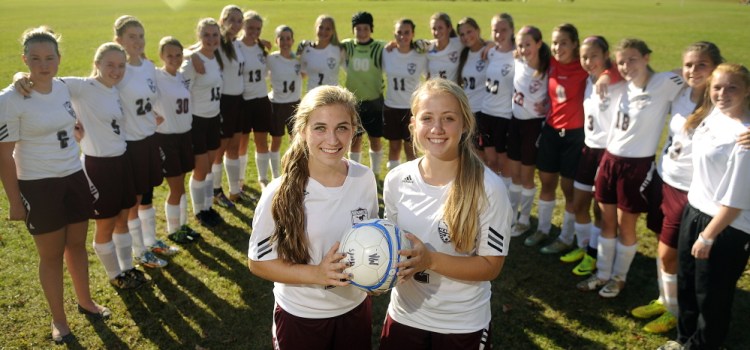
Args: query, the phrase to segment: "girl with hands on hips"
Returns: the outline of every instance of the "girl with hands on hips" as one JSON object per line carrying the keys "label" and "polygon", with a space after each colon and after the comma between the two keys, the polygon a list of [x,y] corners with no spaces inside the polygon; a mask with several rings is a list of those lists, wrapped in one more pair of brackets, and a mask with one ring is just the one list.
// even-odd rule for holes
{"label": "girl with hands on hips", "polygon": [[275,282],[274,290],[275,302],[272,333],[274,349],[371,349],[371,300],[364,291],[349,285],[348,275],[343,274],[345,254],[337,253],[340,239],[354,224],[378,216],[377,186],[373,172],[368,168],[344,158],[359,124],[354,95],[345,89],[335,86],[321,86],[310,91],[302,100],[293,118],[294,125],[291,144],[282,160],[282,176],[273,180],[263,192],[255,211],[252,235],[249,242],[248,265],[252,273],[259,277]]}

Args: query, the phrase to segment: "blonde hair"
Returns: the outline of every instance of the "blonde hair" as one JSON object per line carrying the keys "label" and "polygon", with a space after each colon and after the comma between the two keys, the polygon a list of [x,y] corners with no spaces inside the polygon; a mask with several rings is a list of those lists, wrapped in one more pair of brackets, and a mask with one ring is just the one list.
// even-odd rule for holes
{"label": "blonde hair", "polygon": [[227,5],[222,9],[218,23],[220,24],[220,31],[221,37],[220,44],[220,48],[226,55],[229,60],[238,60],[236,52],[232,41],[236,38],[230,38],[227,35],[227,29],[224,25],[227,20],[228,20],[230,15],[234,12],[238,12],[241,18],[243,18],[243,14],[242,10],[239,6],[235,5]]}
{"label": "blonde hair", "polygon": [[[475,250],[477,236],[480,230],[479,214],[487,207],[487,200],[484,185],[484,166],[482,161],[478,156],[472,140],[476,130],[476,122],[463,89],[453,82],[445,79],[431,79],[422,84],[412,95],[411,109],[412,115],[417,117],[421,101],[439,94],[445,94],[453,96],[457,101],[460,107],[460,117],[463,123],[463,128],[459,145],[459,162],[456,176],[450,189],[443,210],[443,216],[448,228],[450,238],[458,252],[469,253]],[[413,137],[415,146],[420,150],[424,149],[417,137]]]}
{"label": "blonde hair", "polygon": [[61,41],[61,36],[54,33],[50,27],[46,26],[41,26],[34,28],[30,28],[24,31],[22,35],[20,40],[23,47],[24,55],[28,54],[29,50],[31,44],[46,42],[52,44],[56,53],[58,57],[60,56],[58,43]]}
{"label": "blonde hair", "polygon": [[105,54],[111,51],[115,51],[121,53],[125,59],[127,59],[127,55],[123,47],[118,44],[114,42],[108,42],[99,46],[95,53],[94,57],[93,68],[91,75],[93,77],[95,77],[99,71],[95,64],[100,62]]}
{"label": "blonde hair", "polygon": [[334,18],[329,15],[325,14],[318,16],[314,25],[314,29],[317,33],[317,29],[323,22],[328,21],[331,25],[333,33],[329,42],[335,46],[340,46],[340,41],[339,41],[337,32]]}
{"label": "blonde hair", "polygon": [[123,15],[115,20],[113,28],[116,37],[122,37],[127,29],[131,27],[137,27],[144,28],[142,24],[136,17],[129,15]]}
{"label": "blonde hair", "polygon": [[[212,26],[216,27],[221,34],[222,29],[218,22],[212,18],[204,18],[198,21],[196,28],[196,34],[198,38],[198,42],[194,45],[189,48],[197,50],[197,49],[202,46],[201,39],[201,32],[207,27]],[[224,63],[221,57],[218,53],[218,48],[214,52],[216,60],[222,70],[224,67]]]}
{"label": "blonde hair", "polygon": [[283,173],[280,187],[273,197],[271,212],[276,226],[270,240],[277,243],[279,256],[282,260],[298,264],[307,264],[310,260],[307,236],[305,230],[306,215],[304,205],[304,192],[310,176],[309,167],[309,150],[304,138],[304,132],[308,125],[312,113],[317,109],[324,106],[335,105],[343,106],[351,117],[352,129],[356,130],[360,124],[356,106],[356,99],[350,91],[338,86],[321,86],[309,91],[301,101],[293,117],[294,122],[291,144],[282,159],[282,165]]}
{"label": "blonde hair", "polygon": [[[723,73],[739,77],[745,85],[745,89],[750,89],[750,72],[744,65],[729,63],[720,63],[714,70],[707,80],[703,99],[703,103],[696,108],[695,112],[688,117],[684,125],[684,130],[689,133],[697,128],[706,117],[710,114],[714,107],[710,97],[711,86],[714,80],[719,73]],[[746,98],[746,108],[750,109],[750,98]]]}
{"label": "blonde hair", "polygon": [[[261,30],[262,32],[262,27],[264,23],[264,21],[261,15],[257,12],[252,10],[247,10],[243,15],[243,26],[248,22],[254,20],[260,22],[261,26]],[[261,50],[264,57],[268,55],[268,52],[265,46],[258,43],[256,43],[259,47]],[[244,33],[245,37],[248,34]]]}

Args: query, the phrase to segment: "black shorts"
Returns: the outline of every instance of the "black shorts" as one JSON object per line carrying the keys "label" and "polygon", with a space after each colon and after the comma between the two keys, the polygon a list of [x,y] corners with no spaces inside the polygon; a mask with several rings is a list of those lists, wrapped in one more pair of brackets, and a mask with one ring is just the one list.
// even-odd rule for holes
{"label": "black shorts", "polygon": [[593,189],[600,162],[605,150],[600,148],[590,148],[584,144],[581,151],[581,158],[579,159],[578,166],[574,180],[575,180],[574,185],[577,189],[588,192],[593,192]]}
{"label": "black shorts", "polygon": [[244,101],[241,95],[234,96],[232,95],[222,95],[220,99],[221,123],[221,139],[232,138],[235,133],[241,133],[241,123],[243,116],[243,103]]}
{"label": "black shorts", "polygon": [[395,321],[386,313],[386,319],[383,325],[380,341],[380,350],[423,349],[441,350],[464,349],[491,349],[491,326],[489,325],[484,329],[475,332],[467,333],[452,333],[444,334],[420,329],[402,324]]}
{"label": "black shorts", "polygon": [[545,123],[542,129],[539,141],[539,150],[537,160],[537,169],[544,172],[553,173],[560,173],[561,176],[570,179],[574,179],[578,168],[578,164],[584,144],[585,137],[583,128],[567,130],[566,129],[558,130]]}
{"label": "black shorts", "polygon": [[383,106],[383,114],[384,130],[383,135],[388,140],[398,140],[411,141],[411,133],[409,129],[411,118],[411,113],[410,109],[403,109],[391,108],[387,106]]}
{"label": "black shorts", "polygon": [[206,118],[193,115],[192,130],[193,154],[198,155],[203,154],[209,151],[213,151],[219,148],[220,144],[220,115],[210,118]]}
{"label": "black shorts", "polygon": [[358,106],[358,114],[359,114],[362,126],[370,137],[378,138],[383,136],[383,98],[381,97],[374,100],[361,101]]}
{"label": "black shorts", "polygon": [[128,209],[132,207],[136,204],[136,197],[135,188],[132,180],[133,174],[129,158],[124,155],[115,157],[102,157],[84,156],[85,173],[90,183],[93,197],[94,197],[92,219],[103,219],[113,217],[117,215],[124,209]]}
{"label": "black shorts", "polygon": [[284,129],[286,126],[287,133],[291,135],[293,128],[293,116],[300,101],[287,103],[272,103],[273,117],[271,121],[270,130],[271,136],[280,137],[284,135]]}
{"label": "black shorts", "polygon": [[243,102],[244,115],[241,119],[241,132],[244,134],[248,134],[252,131],[259,132],[269,132],[271,127],[271,122],[273,115],[273,111],[271,103],[267,95],[259,98],[247,100]]}
{"label": "black shorts", "polygon": [[160,146],[161,152],[163,159],[163,173],[165,177],[172,177],[182,175],[193,170],[195,159],[193,152],[192,132],[189,131],[181,134],[161,134],[157,133],[157,139]]}
{"label": "black shorts", "polygon": [[536,164],[538,148],[538,141],[544,119],[540,119],[520,120],[513,117],[510,122],[507,143],[507,154],[509,159],[516,161],[520,161],[523,165],[532,166]]}
{"label": "black shorts", "polygon": [[28,230],[33,235],[41,234],[56,231],[68,225],[88,220],[93,214],[93,198],[84,172],[81,170],[67,176],[58,178],[48,178],[33,180],[18,180],[19,188],[27,213],[25,222]]}
{"label": "black shorts", "polygon": [[127,147],[125,155],[129,158],[130,163],[133,174],[132,179],[134,183],[134,188],[137,195],[143,194],[162,183],[163,179],[162,164],[162,158],[156,135],[156,133],[141,140],[135,141],[127,141]]}
{"label": "black shorts", "polygon": [[482,142],[481,143],[483,148],[494,147],[497,153],[505,153],[507,150],[507,143],[510,120],[502,117],[496,117],[481,112],[477,113],[478,128]]}

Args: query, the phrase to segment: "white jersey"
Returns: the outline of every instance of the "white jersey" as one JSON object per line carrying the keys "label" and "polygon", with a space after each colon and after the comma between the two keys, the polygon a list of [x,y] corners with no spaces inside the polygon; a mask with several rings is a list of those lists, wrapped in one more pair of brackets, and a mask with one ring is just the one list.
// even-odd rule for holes
{"label": "white jersey", "polygon": [[750,126],[730,118],[716,109],[696,128],[693,137],[693,164],[694,172],[688,195],[688,200],[691,205],[702,212],[711,216],[716,216],[720,207],[725,206],[741,209],[741,214],[729,225],[750,235],[750,181],[747,181],[747,176],[750,172],[750,151],[736,143],[736,138]]}
{"label": "white jersey", "polygon": [[193,67],[191,60],[186,59],[180,69],[191,93],[191,97],[193,110],[192,114],[199,117],[208,118],[218,117],[220,110],[220,101],[223,83],[220,67],[215,57],[210,59],[205,56],[201,53],[196,51],[194,54],[198,55],[204,63],[205,69],[205,74],[198,74]]}
{"label": "white jersey", "polygon": [[[397,224],[401,229],[415,234],[430,250],[454,256],[507,256],[510,245],[512,214],[506,190],[502,180],[485,166],[484,171],[484,185],[486,194],[487,206],[479,212],[480,227],[474,251],[468,254],[457,252],[450,240],[447,226],[443,218],[443,207],[452,183],[442,186],[433,186],[425,183],[418,167],[422,157],[394,168],[385,178],[383,194],[386,218]],[[489,281],[466,281],[445,277],[434,271],[426,270],[417,274],[392,290],[388,313],[397,322],[420,329],[440,333],[469,333],[484,329],[491,320],[490,300],[491,286]]]}
{"label": "white jersey", "polygon": [[[306,217],[305,229],[309,245],[310,265],[320,264],[329,249],[355,224],[368,219],[378,217],[378,205],[376,180],[370,169],[358,163],[347,160],[349,167],[348,173],[343,185],[339,187],[326,187],[310,177],[305,190],[304,204]],[[276,282],[274,289],[275,301],[281,308],[295,316],[314,319],[335,317],[343,314],[358,306],[367,296],[363,291],[353,286],[337,287],[314,285],[288,284]],[[277,243],[271,243],[271,237],[275,229],[271,210],[273,198],[281,183],[282,177],[273,180],[263,192],[256,208],[253,223],[253,230],[249,243],[248,258],[254,261],[266,261],[278,259]]]}
{"label": "white jersey", "polygon": [[622,96],[618,105],[618,111],[612,128],[610,141],[606,148],[609,152],[620,157],[639,158],[654,156],[671,102],[676,98],[684,83],[681,77],[671,72],[664,72],[660,73],[654,73],[644,87],[640,88],[631,83],[627,84],[626,93]]}
{"label": "white jersey", "polygon": [[462,69],[461,73],[464,92],[465,92],[468,98],[470,107],[473,113],[476,113],[480,111],[487,93],[485,86],[487,62],[481,58],[483,49],[476,52],[468,51],[467,59]]}
{"label": "white jersey", "polygon": [[240,41],[240,50],[245,58],[245,70],[244,85],[243,100],[249,100],[264,97],[268,95],[268,88],[266,82],[266,78],[268,74],[268,70],[266,66],[266,56],[259,44],[248,46]]}
{"label": "white jersey", "polygon": [[267,63],[271,79],[272,90],[269,94],[270,101],[274,103],[288,103],[300,101],[302,87],[301,68],[300,62],[295,58],[288,59],[284,57],[278,51],[269,55],[267,59]]}
{"label": "white jersey", "polygon": [[178,71],[174,77],[169,73],[161,69],[156,72],[157,85],[159,92],[159,96],[154,107],[155,111],[164,118],[164,122],[157,127],[157,132],[161,134],[181,134],[190,131],[192,127],[192,107],[190,91],[188,90],[186,81],[182,74]]}
{"label": "white jersey", "polygon": [[29,98],[25,98],[12,87],[5,89],[0,94],[0,142],[15,142],[14,157],[18,180],[34,180],[47,178],[64,177],[82,169],[81,163],[78,158],[79,148],[73,133],[76,120],[76,114],[72,106],[70,95],[67,86],[56,78],[52,83],[52,89],[49,94],[41,94],[33,90]]}
{"label": "white jersey", "polygon": [[242,95],[244,91],[245,65],[245,57],[239,46],[242,46],[238,40],[234,40],[232,43],[235,49],[236,59],[230,60],[222,49],[218,49],[219,54],[221,57],[223,66],[222,71],[222,75],[223,83],[221,92],[225,95],[236,96]]}
{"label": "white jersey", "polygon": [[340,46],[330,44],[322,49],[318,49],[309,45],[305,47],[300,58],[302,70],[308,76],[307,87],[308,91],[316,87],[324,85],[339,85],[339,74],[340,68],[345,59],[345,55]]}
{"label": "white jersey", "polygon": [[157,89],[155,75],[155,66],[151,61],[143,59],[140,66],[133,66],[128,63],[124,77],[116,86],[120,94],[120,98],[125,117],[124,128],[127,141],[134,141],[141,140],[154,134],[156,130],[156,118],[152,111],[154,102],[157,98]]}
{"label": "white jersey", "polygon": [[544,113],[540,114],[536,112],[535,105],[546,102],[547,97],[548,77],[546,73],[536,77],[536,69],[532,68],[525,62],[521,60],[515,60],[514,87],[513,105],[512,108],[514,118],[520,120],[526,120],[542,118],[547,118]]}
{"label": "white jersey", "polygon": [[406,109],[410,108],[410,102],[412,93],[416,90],[420,83],[421,77],[426,70],[427,62],[426,55],[418,53],[413,49],[406,53],[402,53],[395,49],[389,52],[384,49],[382,54],[383,64],[383,69],[386,75],[386,79],[387,85],[384,105],[391,108],[402,109]]}
{"label": "white jersey", "polygon": [[584,133],[586,146],[593,149],[606,149],[610,135],[610,131],[616,118],[618,109],[617,105],[626,89],[626,82],[622,81],[609,85],[607,94],[603,99],[594,90],[594,83],[590,78],[586,80],[586,86],[583,105],[585,117]]}
{"label": "white jersey", "polygon": [[481,112],[487,115],[509,119],[512,117],[512,101],[514,88],[513,84],[515,69],[515,62],[512,51],[504,53],[492,48],[488,54],[488,63],[486,71],[486,78],[485,87],[486,95],[481,107]]}
{"label": "white jersey", "polygon": [[695,110],[696,105],[690,98],[692,92],[692,88],[686,86],[671,105],[671,118],[668,125],[668,138],[664,145],[663,151],[657,169],[664,182],[675,188],[685,191],[689,190],[692,179],[693,172],[692,161],[692,135],[690,135],[683,129],[688,116]]}
{"label": "white jersey", "polygon": [[428,63],[428,78],[435,78],[440,77],[455,82],[457,81],[459,59],[461,50],[463,49],[463,45],[458,37],[451,37],[449,43],[443,50],[439,51],[436,50],[437,43],[433,41],[430,48],[427,53]]}
{"label": "white jersey", "polygon": [[126,149],[126,134],[122,127],[124,120],[123,109],[120,102],[119,91],[114,87],[107,87],[94,78],[85,78],[68,77],[60,79],[68,86],[74,108],[77,112],[78,119],[84,128],[84,135],[79,144],[84,155],[98,157],[115,157],[124,154]]}

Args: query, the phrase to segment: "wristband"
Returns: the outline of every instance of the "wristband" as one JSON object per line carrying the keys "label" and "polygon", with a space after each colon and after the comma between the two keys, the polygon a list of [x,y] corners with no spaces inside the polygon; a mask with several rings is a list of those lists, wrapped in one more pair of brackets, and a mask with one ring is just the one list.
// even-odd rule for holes
{"label": "wristband", "polygon": [[698,242],[699,240],[702,244],[710,246],[714,243],[714,239],[707,239],[702,236],[702,233],[698,235]]}

